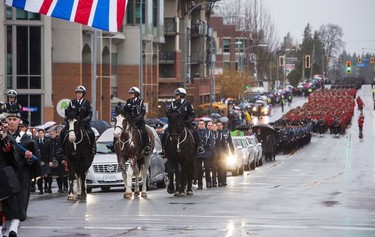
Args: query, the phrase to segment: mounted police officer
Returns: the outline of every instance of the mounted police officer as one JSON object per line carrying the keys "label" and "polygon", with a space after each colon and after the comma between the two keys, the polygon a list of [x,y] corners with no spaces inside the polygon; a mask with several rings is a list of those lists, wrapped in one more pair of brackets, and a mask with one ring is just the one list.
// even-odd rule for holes
{"label": "mounted police officer", "polygon": [[7,94],[8,102],[0,105],[0,113],[6,112],[7,113],[11,112],[9,111],[15,112],[20,114],[22,111],[22,107],[17,101],[17,95],[18,95],[16,91],[12,89],[10,90],[9,90]]}
{"label": "mounted police officer", "polygon": [[123,112],[131,117],[137,129],[139,129],[141,132],[142,147],[145,147],[144,151],[145,155],[147,155],[151,152],[151,148],[149,140],[149,137],[146,128],[144,120],[144,117],[146,113],[146,108],[143,100],[139,98],[140,94],[140,92],[139,88],[135,87],[131,87],[128,92],[130,94],[130,98],[126,101],[126,103],[123,108]]}
{"label": "mounted police officer", "polygon": [[[195,143],[198,150],[198,154],[204,152],[203,148],[200,145],[200,141],[199,136],[195,128],[193,127],[192,123],[195,117],[195,114],[194,109],[191,103],[190,102],[186,100],[186,90],[183,88],[178,88],[174,91],[175,99],[175,100],[171,102],[170,109],[169,107],[168,114],[177,113],[179,113],[185,123],[185,125],[192,133],[194,137]],[[163,150],[162,155],[164,155],[165,141],[167,134],[168,128],[167,128],[164,133],[164,137],[163,135],[162,140]]]}
{"label": "mounted police officer", "polygon": [[[90,101],[86,100],[85,98],[86,92],[87,94],[86,88],[82,85],[80,85],[76,87],[75,91],[76,95],[76,99],[71,100],[69,104],[67,109],[79,108],[78,109],[78,113],[80,121],[80,125],[85,131],[90,139],[91,151],[92,156],[96,155],[96,150],[95,135],[92,129],[90,124],[92,117],[92,113],[93,113]],[[60,156],[61,152],[61,149],[63,149],[63,143],[68,130],[68,125],[66,125],[61,132],[61,137],[60,141],[61,145],[61,148],[58,153]]]}

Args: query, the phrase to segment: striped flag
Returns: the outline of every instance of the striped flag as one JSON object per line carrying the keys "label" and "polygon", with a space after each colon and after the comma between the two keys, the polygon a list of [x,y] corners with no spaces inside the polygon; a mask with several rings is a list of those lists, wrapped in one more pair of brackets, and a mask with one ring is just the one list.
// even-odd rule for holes
{"label": "striped flag", "polygon": [[6,5],[22,9],[32,12],[66,20],[79,23],[100,29],[112,32],[117,32],[121,27],[125,12],[128,0],[6,0]]}

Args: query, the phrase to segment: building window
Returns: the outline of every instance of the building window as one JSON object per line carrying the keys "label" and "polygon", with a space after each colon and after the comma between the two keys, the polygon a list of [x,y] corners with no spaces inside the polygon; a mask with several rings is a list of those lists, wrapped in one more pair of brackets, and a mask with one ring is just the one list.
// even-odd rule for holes
{"label": "building window", "polygon": [[236,52],[238,52],[243,53],[245,48],[245,39],[236,39],[235,42],[236,48]]}
{"label": "building window", "polygon": [[[129,0],[128,2],[126,11],[127,25],[134,25],[139,24],[140,18],[140,0]],[[142,22],[144,25],[145,21],[145,1],[147,0],[143,0],[142,5]]]}
{"label": "building window", "polygon": [[153,0],[153,26],[156,27],[157,27],[158,23],[158,0]]}
{"label": "building window", "polygon": [[225,53],[229,53],[230,51],[230,40],[229,38],[227,39],[223,39],[223,52]]}
{"label": "building window", "polygon": [[16,26],[16,46],[17,50],[16,55],[16,89],[42,89],[41,76],[41,27],[37,26]]}

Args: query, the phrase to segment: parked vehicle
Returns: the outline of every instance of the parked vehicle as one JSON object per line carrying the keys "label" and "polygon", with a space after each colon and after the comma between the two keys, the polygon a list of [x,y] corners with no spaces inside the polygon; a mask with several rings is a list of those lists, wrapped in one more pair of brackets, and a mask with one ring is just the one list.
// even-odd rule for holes
{"label": "parked vehicle", "polygon": [[112,127],[107,121],[103,120],[95,120],[90,122],[91,127],[94,127],[99,133],[100,134],[101,134],[108,129]]}
{"label": "parked vehicle", "polygon": [[244,170],[247,171],[254,169],[256,164],[255,154],[254,150],[254,146],[251,142],[250,144],[246,138],[247,137],[241,136],[233,136],[232,139],[234,146],[237,147],[241,147],[241,149],[239,148],[238,151],[240,151],[243,159],[243,162]]}
{"label": "parked vehicle", "polygon": [[[100,188],[104,191],[109,191],[113,187],[124,187],[124,184],[121,170],[118,163],[116,154],[110,150],[107,146],[113,143],[113,128],[109,128],[101,135],[97,141],[97,153],[89,170],[87,176],[87,191],[91,192],[93,188]],[[165,161],[159,154],[162,149],[159,137],[154,129],[152,129],[155,140],[155,147],[151,156],[151,163],[147,180],[143,182],[140,176],[140,185],[146,184],[148,189],[154,184],[156,184],[158,188],[165,188],[167,183],[167,176],[165,172]],[[135,181],[133,177],[133,186]]]}
{"label": "parked vehicle", "polygon": [[249,143],[253,145],[254,154],[255,158],[255,166],[254,168],[262,165],[263,163],[263,152],[262,143],[260,143],[256,137],[257,136],[251,135],[253,136],[245,136],[245,137]]}
{"label": "parked vehicle", "polygon": [[241,175],[244,173],[243,159],[241,150],[242,148],[242,146],[237,146],[239,147],[235,147],[235,152],[233,153],[229,153],[227,156],[227,161],[226,159],[227,167],[227,171],[230,171],[232,174],[232,176],[236,176]]}

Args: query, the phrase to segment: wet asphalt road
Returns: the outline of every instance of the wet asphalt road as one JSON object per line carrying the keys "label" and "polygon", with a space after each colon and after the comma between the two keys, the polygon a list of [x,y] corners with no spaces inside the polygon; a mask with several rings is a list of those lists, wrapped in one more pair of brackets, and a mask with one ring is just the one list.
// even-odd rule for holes
{"label": "wet asphalt road", "polygon": [[[46,195],[32,194],[27,220],[20,225],[19,236],[60,236],[143,236],[221,236],[225,237],[236,236],[302,236],[306,237],[327,236],[333,237],[352,236],[375,236],[375,120],[375,113],[372,106],[370,86],[365,86],[357,93],[363,98],[366,105],[365,112],[364,139],[360,140],[356,123],[359,113],[356,109],[352,127],[347,129],[347,133],[336,139],[327,133],[323,138],[313,137],[310,144],[291,155],[278,155],[275,162],[266,163],[252,171],[247,172],[242,176],[228,177],[228,186],[199,190],[194,187],[194,196],[179,198],[169,195],[164,188],[148,191],[148,198],[137,198],[130,200],[124,200],[122,190],[114,190],[106,193],[96,189],[89,195],[87,203],[68,202],[65,195],[55,193]],[[273,111],[271,121],[281,117],[281,108],[277,107]],[[297,99],[293,106],[302,105],[304,99]]]}

